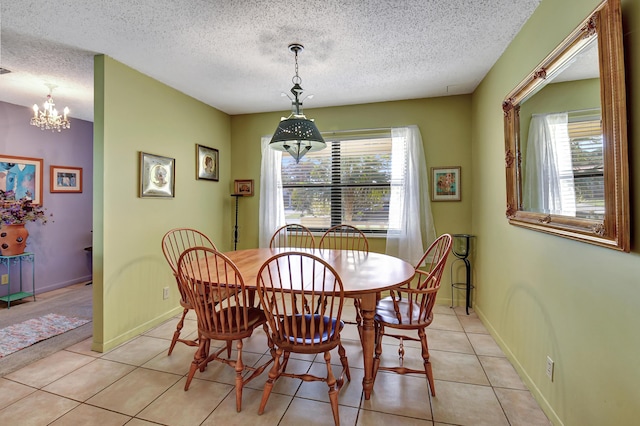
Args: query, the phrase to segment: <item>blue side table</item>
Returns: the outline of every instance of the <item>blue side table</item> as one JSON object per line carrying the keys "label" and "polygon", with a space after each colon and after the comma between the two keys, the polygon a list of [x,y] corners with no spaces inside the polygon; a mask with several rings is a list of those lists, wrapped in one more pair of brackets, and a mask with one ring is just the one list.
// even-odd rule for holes
{"label": "blue side table", "polygon": [[[5,296],[0,296],[0,300],[7,302],[7,309],[10,309],[11,301],[18,300],[31,296],[36,300],[35,295],[35,258],[34,253],[26,252],[18,255],[6,256],[0,255],[0,265],[4,265],[7,271],[8,283],[6,284],[7,288]],[[31,292],[24,291],[23,286],[23,272],[22,274],[23,261],[30,262],[32,270],[32,281]],[[10,266],[13,265],[19,264],[20,276],[20,287],[18,292],[11,293],[10,286],[11,269]]]}

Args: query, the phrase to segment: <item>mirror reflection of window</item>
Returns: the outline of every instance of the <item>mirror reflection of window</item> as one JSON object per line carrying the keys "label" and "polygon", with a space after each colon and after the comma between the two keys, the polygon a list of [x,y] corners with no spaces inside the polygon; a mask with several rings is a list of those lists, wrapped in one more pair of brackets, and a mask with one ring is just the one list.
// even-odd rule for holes
{"label": "mirror reflection of window", "polygon": [[546,114],[536,114],[531,117],[526,152],[527,165],[523,181],[523,205],[526,211],[531,211],[591,219],[604,219],[604,165],[602,128],[599,108],[584,110]]}
{"label": "mirror reflection of window", "polygon": [[569,114],[568,130],[573,168],[573,176],[575,188],[576,212],[576,217],[590,219],[604,219],[605,208],[604,203],[604,167],[602,123],[599,110],[587,110],[583,111],[577,111]]}

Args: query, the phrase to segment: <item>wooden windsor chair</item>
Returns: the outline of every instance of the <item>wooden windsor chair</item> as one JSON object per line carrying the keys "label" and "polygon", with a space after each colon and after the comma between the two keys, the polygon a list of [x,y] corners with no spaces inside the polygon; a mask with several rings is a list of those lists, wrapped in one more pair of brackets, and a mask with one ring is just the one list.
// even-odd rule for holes
{"label": "wooden windsor chair", "polygon": [[[269,347],[273,353],[273,345],[268,333],[266,316],[261,309],[253,306],[252,297],[237,266],[226,256],[214,249],[203,247],[194,247],[186,250],[180,257],[178,264],[179,282],[197,316],[199,345],[190,367],[185,386],[185,391],[189,389],[190,384],[197,370],[204,371],[210,362],[217,361],[230,366],[235,369],[236,406],[237,412],[241,411],[243,387],[265,370],[273,358],[258,366],[246,365],[243,360],[243,339],[250,337],[256,328],[262,326],[267,334]],[[225,341],[226,345],[218,349],[211,350],[211,340]],[[233,360],[228,349],[234,340],[236,344],[236,356]],[[227,353],[226,358],[221,355],[226,349]],[[253,373],[245,375],[248,370]]]}
{"label": "wooden windsor chair", "polygon": [[315,240],[310,230],[305,226],[297,224],[289,224],[281,227],[275,231],[270,241],[270,248],[315,248]]}
{"label": "wooden windsor chair", "polygon": [[[383,299],[378,302],[374,319],[376,338],[376,345],[373,369],[373,379],[375,380],[378,370],[386,370],[400,374],[417,373],[426,374],[427,379],[432,395],[435,396],[434,380],[429,355],[427,336],[425,330],[433,321],[433,310],[442,275],[452,243],[452,235],[444,234],[434,241],[424,254],[416,266],[414,279],[406,285],[390,290],[390,296]],[[424,368],[421,370],[404,367],[404,340],[420,341]],[[382,342],[383,336],[391,337],[399,340],[399,366],[380,366],[380,360],[382,353]],[[417,332],[417,336],[407,334],[411,332]],[[390,328],[394,333],[387,332]]]}
{"label": "wooden windsor chair", "polygon": [[181,288],[178,279],[178,261],[180,256],[186,249],[199,246],[202,247],[216,248],[210,238],[200,231],[189,228],[175,228],[167,232],[162,239],[162,247],[163,253],[172,270],[174,276],[181,296],[180,304],[183,308],[183,314],[176,326],[168,352],[169,356],[171,354],[177,342],[181,342],[190,346],[198,346],[197,340],[180,339],[181,332],[183,328],[185,317],[192,308]]}
{"label": "wooden windsor chair", "polygon": [[[344,297],[342,281],[333,268],[320,258],[308,253],[288,252],[278,254],[267,260],[260,269],[257,278],[257,290],[262,307],[268,320],[271,338],[275,347],[273,354],[274,363],[269,372],[269,377],[265,385],[259,411],[259,415],[263,413],[275,382],[281,377],[297,378],[306,381],[325,381],[329,388],[328,392],[335,424],[339,425],[338,393],[344,383],[344,376],[350,381],[350,373],[345,350],[340,339],[340,332],[345,324],[341,320]],[[305,373],[293,373],[286,371],[290,353],[313,354],[323,353],[327,371],[325,378]],[[330,351],[337,348],[343,370],[336,379],[330,362],[331,357]]]}
{"label": "wooden windsor chair", "polygon": [[[319,245],[319,249],[334,249],[356,251],[369,253],[369,246],[367,236],[359,229],[351,225],[341,224],[330,228],[322,235]],[[344,320],[348,324],[356,324],[361,342],[362,340],[362,317],[360,309],[361,300],[358,298],[354,298],[355,316],[355,321]]]}

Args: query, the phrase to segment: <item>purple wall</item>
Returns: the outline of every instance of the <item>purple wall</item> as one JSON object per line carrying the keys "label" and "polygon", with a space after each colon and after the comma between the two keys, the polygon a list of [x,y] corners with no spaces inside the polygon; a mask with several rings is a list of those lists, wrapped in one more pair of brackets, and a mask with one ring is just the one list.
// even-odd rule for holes
{"label": "purple wall", "polygon": [[[71,113],[71,128],[60,133],[42,130],[28,124],[33,113],[30,108],[0,102],[0,155],[22,156],[43,159],[43,205],[47,210],[47,214],[53,214],[53,218],[45,225],[31,222],[26,225],[29,234],[26,251],[35,253],[35,279],[36,293],[40,293],[91,279],[91,253],[83,249],[92,245],[93,147],[93,123],[73,118]],[[83,168],[83,193],[50,193],[50,165],[79,167]],[[16,266],[11,269],[11,291],[15,292],[19,287],[19,272]],[[31,285],[31,266],[25,263],[23,281]],[[6,285],[0,285],[0,297],[7,293]],[[6,273],[2,266],[0,274]]]}

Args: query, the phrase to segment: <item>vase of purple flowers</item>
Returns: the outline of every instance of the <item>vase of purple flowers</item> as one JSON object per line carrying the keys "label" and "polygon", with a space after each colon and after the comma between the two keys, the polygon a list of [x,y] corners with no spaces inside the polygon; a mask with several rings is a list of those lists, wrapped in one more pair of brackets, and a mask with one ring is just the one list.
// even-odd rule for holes
{"label": "vase of purple flowers", "polygon": [[47,223],[47,216],[43,207],[39,205],[32,204],[32,200],[27,197],[16,200],[14,191],[6,191],[0,190],[0,254],[4,256],[11,256],[24,253],[27,240],[29,233],[25,226],[26,222],[39,222],[43,224]]}

